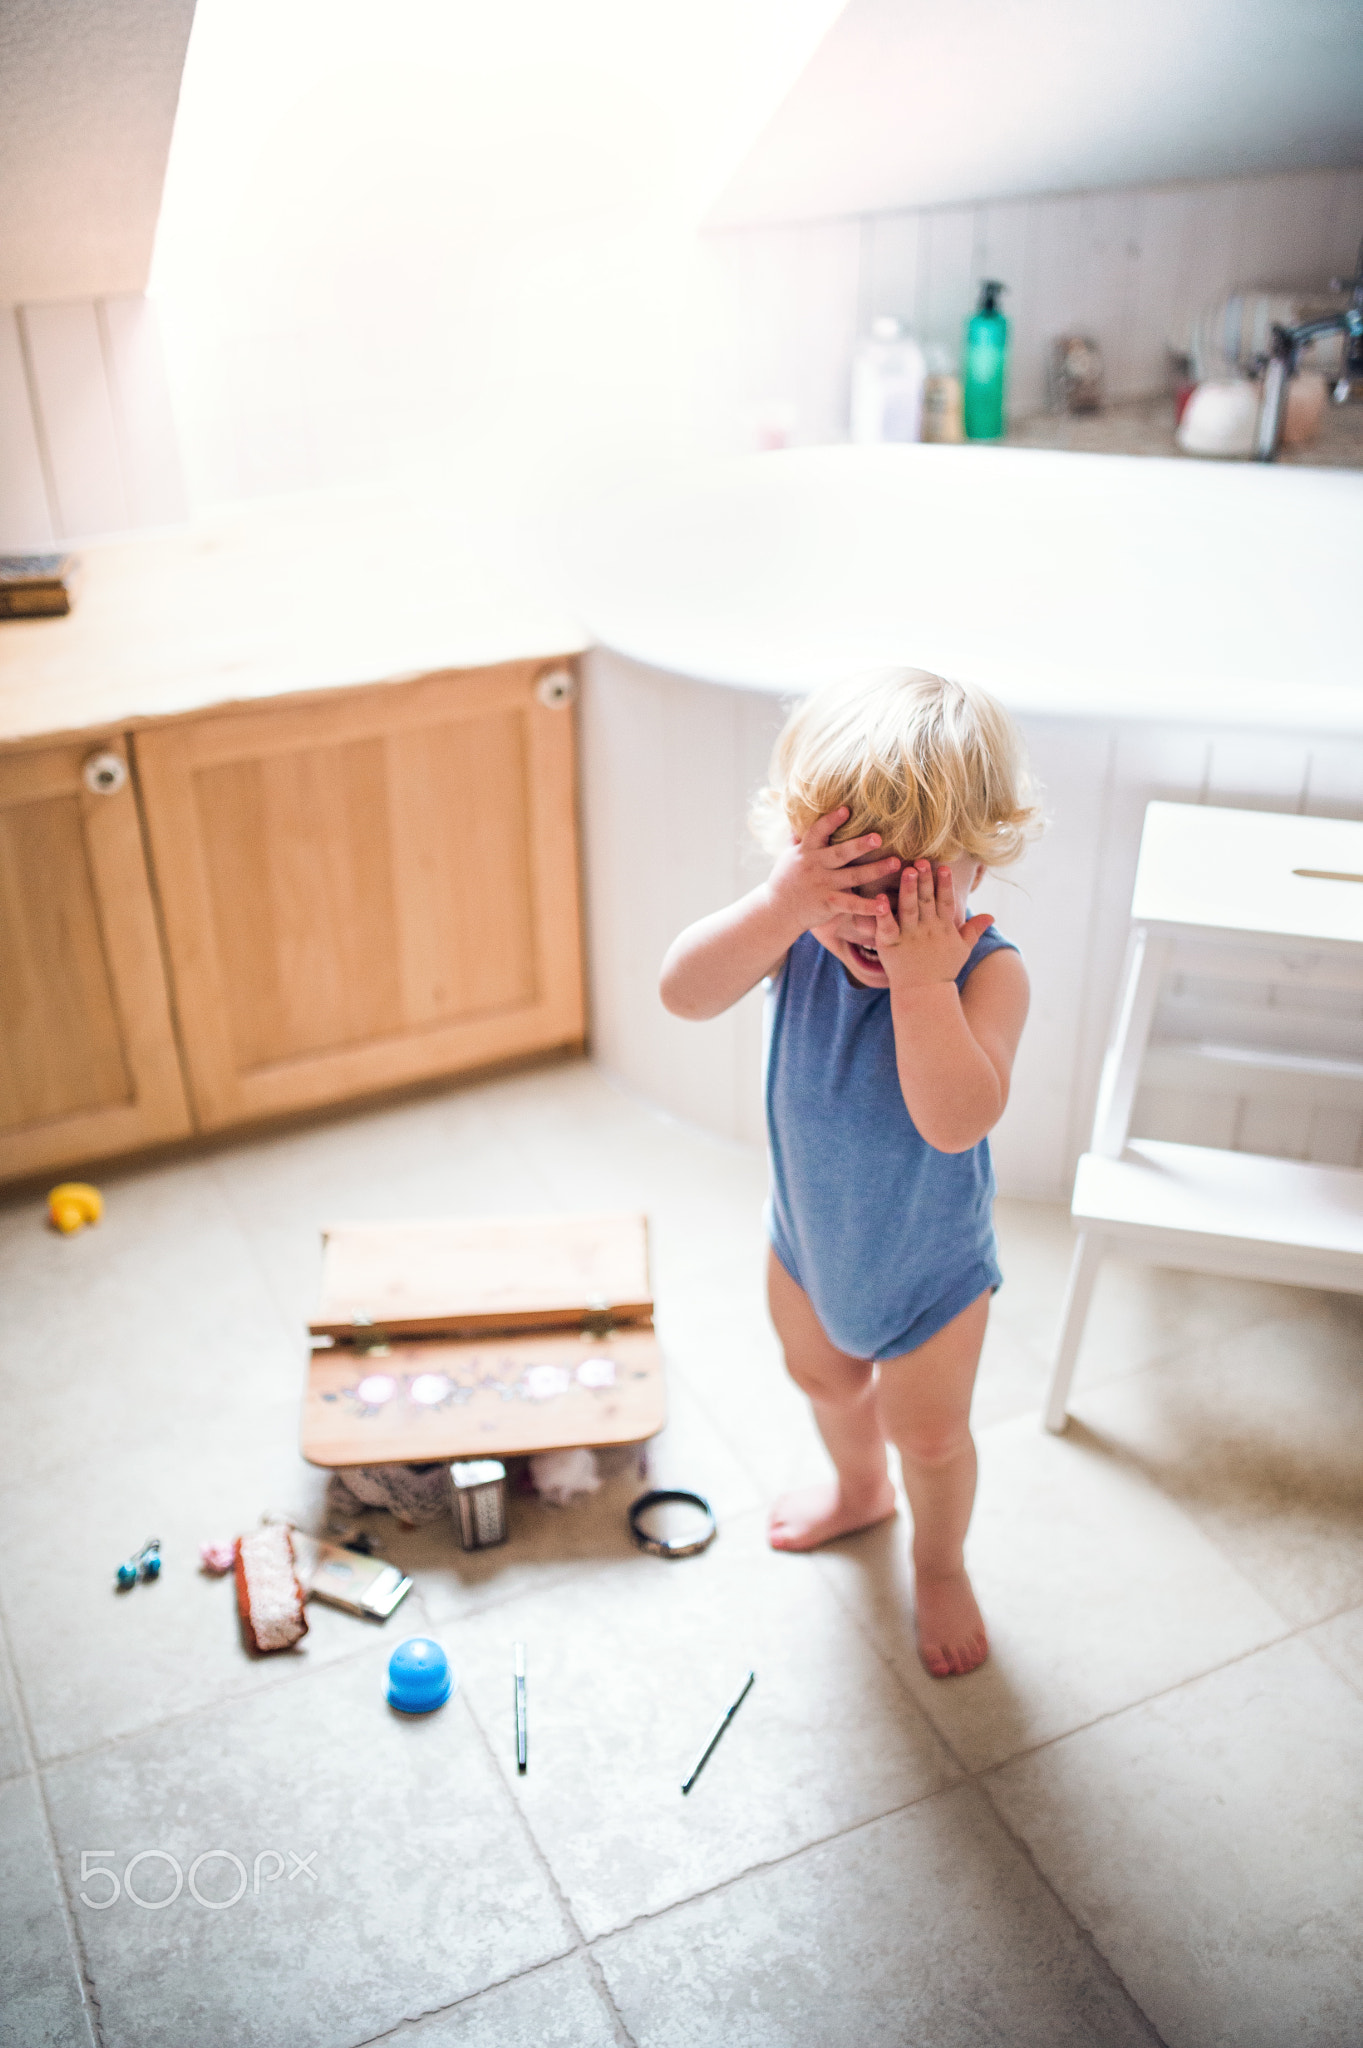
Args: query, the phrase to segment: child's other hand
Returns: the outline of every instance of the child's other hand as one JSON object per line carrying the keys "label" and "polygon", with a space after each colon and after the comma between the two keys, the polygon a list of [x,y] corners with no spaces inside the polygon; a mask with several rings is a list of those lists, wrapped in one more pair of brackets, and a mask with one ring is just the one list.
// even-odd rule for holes
{"label": "child's other hand", "polygon": [[984,930],[994,922],[992,915],[984,912],[959,923],[952,870],[944,864],[936,868],[922,857],[901,875],[897,918],[886,896],[875,899],[875,947],[892,989],[954,982]]}
{"label": "child's other hand", "polygon": [[[868,862],[865,857],[881,845],[880,835],[872,833],[834,845],[831,837],[850,815],[845,805],[815,820],[800,839],[778,857],[766,887],[773,902],[796,929],[796,935],[845,915],[858,916],[869,928],[870,900],[856,891],[865,883],[882,880],[899,870],[902,864],[896,856]],[[845,871],[858,862],[852,880]]]}

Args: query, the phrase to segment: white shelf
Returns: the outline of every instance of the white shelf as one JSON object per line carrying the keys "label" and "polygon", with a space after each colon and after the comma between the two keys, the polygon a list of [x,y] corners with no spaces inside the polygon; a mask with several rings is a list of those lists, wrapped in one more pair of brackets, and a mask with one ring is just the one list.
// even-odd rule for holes
{"label": "white shelf", "polygon": [[1218,933],[1245,932],[1299,941],[1363,944],[1363,823],[1180,803],[1152,802],[1147,809],[1131,912],[1136,925],[1208,928]]}
{"label": "white shelf", "polygon": [[1363,1172],[1155,1140],[1132,1140],[1118,1159],[1087,1153],[1078,1164],[1072,1214],[1079,1229],[1100,1232],[1114,1244],[1134,1248],[1149,1262],[1363,1292]]}

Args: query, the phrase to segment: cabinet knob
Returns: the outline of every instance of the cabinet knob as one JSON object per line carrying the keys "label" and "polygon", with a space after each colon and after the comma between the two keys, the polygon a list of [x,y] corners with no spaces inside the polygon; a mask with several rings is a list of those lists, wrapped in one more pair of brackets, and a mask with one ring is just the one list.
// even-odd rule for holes
{"label": "cabinet knob", "polygon": [[121,790],[127,781],[127,765],[119,754],[106,750],[92,753],[83,763],[82,778],[87,789],[95,795],[111,795]]}
{"label": "cabinet knob", "polygon": [[551,709],[562,709],[572,704],[577,694],[577,683],[573,672],[565,666],[555,666],[542,672],[536,680],[535,693],[540,703]]}

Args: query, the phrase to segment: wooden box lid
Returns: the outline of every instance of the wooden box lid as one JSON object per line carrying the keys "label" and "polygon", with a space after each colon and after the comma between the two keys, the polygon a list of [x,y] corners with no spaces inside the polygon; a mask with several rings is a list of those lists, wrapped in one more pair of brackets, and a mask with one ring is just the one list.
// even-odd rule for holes
{"label": "wooden box lid", "polygon": [[304,1402],[301,1434],[303,1456],[319,1467],[511,1457],[570,1447],[637,1443],[656,1434],[667,1420],[663,1358],[652,1328],[635,1326],[587,1336],[575,1329],[445,1340],[428,1337],[384,1346],[379,1356],[344,1344],[312,1354]]}
{"label": "wooden box lid", "polygon": [[599,1316],[617,1324],[649,1324],[652,1313],[646,1218],[640,1213],[338,1224],[325,1229],[321,1299],[309,1326],[312,1334],[344,1339],[364,1336],[371,1326],[386,1334],[471,1336],[489,1332],[565,1328]]}

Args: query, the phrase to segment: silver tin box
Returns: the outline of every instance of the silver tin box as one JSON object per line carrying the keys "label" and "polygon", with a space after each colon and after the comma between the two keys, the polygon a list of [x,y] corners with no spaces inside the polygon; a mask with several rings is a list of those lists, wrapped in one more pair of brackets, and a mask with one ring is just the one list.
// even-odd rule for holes
{"label": "silver tin box", "polygon": [[461,1545],[467,1551],[501,1544],[507,1538],[506,1473],[504,1465],[499,1460],[486,1459],[451,1463],[450,1470]]}

